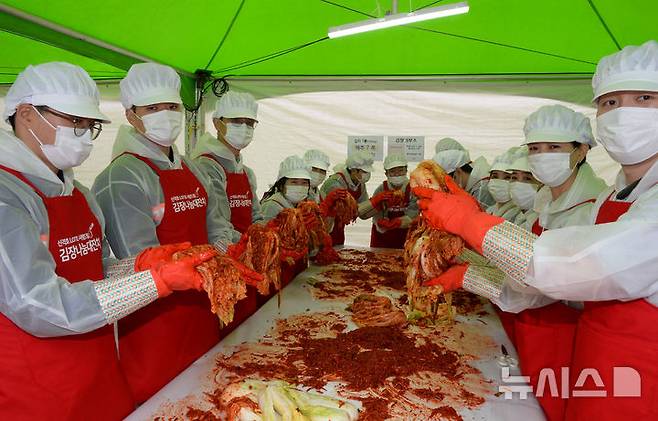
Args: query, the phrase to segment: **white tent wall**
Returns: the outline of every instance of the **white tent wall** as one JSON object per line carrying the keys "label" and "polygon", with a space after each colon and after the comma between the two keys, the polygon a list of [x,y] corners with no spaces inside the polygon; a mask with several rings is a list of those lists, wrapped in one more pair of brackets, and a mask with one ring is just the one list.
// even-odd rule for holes
{"label": "white tent wall", "polygon": [[[425,135],[425,158],[431,158],[437,141],[443,137],[450,136],[460,141],[470,150],[472,158],[482,155],[490,161],[508,148],[519,144],[522,139],[524,118],[542,105],[559,102],[584,113],[594,119],[595,110],[590,106],[578,105],[573,103],[587,104],[589,94],[583,82],[566,82],[556,97],[569,97],[574,103],[545,98],[545,86],[528,84],[528,91],[544,97],[523,96],[523,83],[505,84],[501,93],[486,93],[479,88],[461,92],[402,90],[354,90],[296,93],[279,96],[271,96],[278,88],[261,89],[259,104],[259,123],[256,129],[254,142],[244,151],[245,162],[254,169],[258,180],[258,192],[259,198],[275,180],[279,164],[285,157],[293,154],[302,155],[307,149],[316,148],[325,151],[331,158],[332,166],[345,160],[347,150],[346,143],[348,135]],[[90,187],[96,175],[110,162],[112,145],[120,124],[125,124],[124,110],[117,99],[117,86],[102,84],[102,109],[114,122],[106,125],[96,142],[91,157],[76,172],[78,179]],[[590,152],[588,160],[599,174],[610,184],[619,168],[599,145]],[[370,221],[360,221],[347,228],[347,244],[367,245],[369,241]],[[371,193],[385,179],[380,161],[376,166],[367,190]],[[232,89],[254,91],[253,87],[232,82]],[[206,113],[206,128],[214,132],[210,113]],[[178,149],[184,151],[183,134],[177,141]]]}

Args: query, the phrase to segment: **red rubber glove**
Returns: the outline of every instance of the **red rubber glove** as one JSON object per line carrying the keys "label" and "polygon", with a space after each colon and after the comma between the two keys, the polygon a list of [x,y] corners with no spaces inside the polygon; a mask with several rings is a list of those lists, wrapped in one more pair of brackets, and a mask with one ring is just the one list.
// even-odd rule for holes
{"label": "red rubber glove", "polygon": [[467,243],[479,253],[482,253],[482,243],[486,234],[492,227],[505,221],[504,219],[481,211],[479,205],[475,199],[457,185],[450,177],[446,176],[446,185],[449,191],[448,193],[421,187],[414,188],[413,192],[419,198],[418,205],[426,221],[434,228],[458,235],[464,239]]}
{"label": "red rubber glove", "polygon": [[218,251],[214,250],[210,250],[199,254],[186,257],[176,261],[159,262],[150,270],[157,288],[159,298],[169,296],[173,291],[194,289],[201,290],[203,283],[203,279],[196,269],[198,265],[218,255]]}
{"label": "red rubber glove", "polygon": [[399,218],[387,219],[389,218],[384,218],[380,219],[377,223],[379,227],[383,229],[389,231],[387,230],[397,229],[401,227],[402,220],[398,217]]}
{"label": "red rubber glove", "polygon": [[384,204],[390,202],[394,197],[394,192],[390,190],[386,190],[379,193],[374,196],[370,200],[371,203],[374,209],[381,209]]}
{"label": "red rubber glove", "polygon": [[468,263],[451,266],[447,271],[446,271],[437,277],[424,283],[423,286],[433,286],[440,285],[445,293],[454,291],[463,287],[463,282],[465,274],[468,268]]}
{"label": "red rubber glove", "polygon": [[191,247],[191,242],[181,242],[183,243],[178,243],[152,247],[147,248],[138,254],[135,260],[134,266],[134,270],[138,272],[147,270],[153,267],[157,263],[165,261],[171,261],[172,257],[176,252],[185,250]]}
{"label": "red rubber glove", "polygon": [[346,199],[346,196],[350,193],[345,189],[337,189],[330,192],[325,199],[321,202],[319,206],[323,217],[335,217],[334,205],[337,199]]}

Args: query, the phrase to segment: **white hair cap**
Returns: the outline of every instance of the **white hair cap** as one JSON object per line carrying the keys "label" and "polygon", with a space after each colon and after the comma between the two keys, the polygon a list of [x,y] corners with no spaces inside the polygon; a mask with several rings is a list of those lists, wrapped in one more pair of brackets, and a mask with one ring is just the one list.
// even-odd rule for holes
{"label": "white hair cap", "polygon": [[181,104],[180,89],[181,86],[180,77],[173,68],[163,65],[155,63],[139,63],[131,66],[125,78],[120,81],[120,100],[125,109],[129,109],[134,106],[143,106],[161,103],[176,103]]}
{"label": "white hair cap", "polygon": [[643,91],[658,92],[658,41],[650,40],[639,46],[627,46],[620,51],[602,58],[599,62],[592,80],[592,85],[594,93],[594,100],[607,93],[618,91]]}
{"label": "white hair cap", "polygon": [[466,151],[463,145],[453,138],[447,137],[440,140],[435,146],[435,154],[441,151],[452,150],[461,150]]}
{"label": "white hair cap", "polygon": [[18,75],[15,81],[7,92],[3,117],[5,121],[16,113],[17,107],[21,104],[30,104],[36,106],[46,106],[62,113],[73,116],[98,120],[109,124],[109,119],[99,110],[100,98],[98,87],[85,70],[78,66],[63,62],[52,62],[36,65],[30,65]]}
{"label": "white hair cap", "polygon": [[227,91],[216,103],[215,110],[212,117],[215,119],[223,118],[249,118],[257,121],[258,104],[255,99],[251,94],[232,91]]}
{"label": "white hair cap", "polygon": [[539,142],[550,142],[565,143],[576,142],[589,145],[593,148],[596,144],[592,131],[590,120],[587,116],[562,105],[561,104],[543,106],[531,114],[526,119],[524,127],[525,139],[523,145]]}
{"label": "white hair cap", "polygon": [[304,159],[309,166],[321,169],[327,171],[330,166],[330,159],[327,154],[319,150],[315,149],[311,149],[306,151],[304,155]]}
{"label": "white hair cap", "polygon": [[368,172],[373,172],[373,158],[371,154],[365,151],[354,151],[347,159],[345,165],[347,169],[359,169]]}
{"label": "white hair cap", "polygon": [[305,160],[295,155],[286,157],[280,164],[277,181],[284,177],[289,178],[311,179],[310,170]]}
{"label": "white hair cap", "polygon": [[387,170],[398,167],[404,167],[408,165],[408,162],[405,156],[401,154],[389,154],[385,159],[383,165],[384,169]]}

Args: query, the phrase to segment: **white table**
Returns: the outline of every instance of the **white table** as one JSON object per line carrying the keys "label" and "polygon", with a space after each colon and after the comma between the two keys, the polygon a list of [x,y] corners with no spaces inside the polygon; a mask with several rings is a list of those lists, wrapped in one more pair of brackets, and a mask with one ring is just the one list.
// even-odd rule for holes
{"label": "white table", "polygon": [[[153,419],[157,415],[167,414],[166,408],[176,406],[186,401],[193,401],[203,396],[203,391],[212,390],[213,369],[216,356],[220,353],[229,355],[235,347],[245,342],[256,342],[270,330],[275,320],[312,311],[332,311],[342,314],[347,314],[344,301],[316,300],[312,297],[307,280],[321,272],[322,268],[311,266],[291,282],[281,293],[281,309],[277,304],[277,297],[273,298],[223,340],[189,367],[130,415],[127,419],[132,421]],[[525,421],[544,420],[545,418],[536,400],[531,395],[526,399],[520,399],[516,392],[512,399],[506,399],[504,395],[488,397],[484,404],[472,410],[459,410],[460,415],[466,420],[486,420]],[[485,317],[487,328],[487,335],[499,346],[504,345],[512,357],[517,356],[491,306],[487,305],[485,309],[488,313]],[[473,363],[482,373],[485,378],[492,380],[494,385],[505,385],[502,381],[502,370],[496,358],[489,357]],[[459,323],[481,323],[472,318],[459,316]],[[520,375],[517,368],[511,368],[510,375]]]}

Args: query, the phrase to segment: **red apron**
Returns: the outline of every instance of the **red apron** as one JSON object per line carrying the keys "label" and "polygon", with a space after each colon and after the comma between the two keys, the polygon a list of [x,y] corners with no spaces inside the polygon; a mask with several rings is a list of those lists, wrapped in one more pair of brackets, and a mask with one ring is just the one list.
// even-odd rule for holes
{"label": "red apron", "polygon": [[[332,239],[333,246],[344,245],[345,240],[344,225],[335,224],[330,234]],[[360,198],[362,194],[362,185],[359,185],[356,190],[352,190],[347,187],[346,188],[349,193],[358,203]],[[348,182],[343,174],[339,172],[338,174],[343,180],[346,186],[349,186]]]}
{"label": "red apron", "polygon": [[[401,249],[404,248],[404,244],[406,239],[408,228],[399,228],[380,233],[377,229],[374,222],[371,229],[371,235],[370,246],[373,247]],[[410,201],[410,195],[411,191],[410,184],[407,184],[403,201],[399,206],[388,208],[385,214],[387,218],[392,219],[405,216],[405,213]],[[383,181],[383,191],[392,190],[389,189],[387,181]]]}
{"label": "red apron", "polygon": [[224,170],[226,177],[226,193],[231,213],[231,222],[235,230],[239,231],[242,235],[252,223],[252,218],[253,192],[251,188],[247,174],[244,170],[240,173],[231,173],[211,154],[204,154],[203,156],[217,162]]}
{"label": "red apron", "polygon": [[[530,383],[535,391],[539,390],[539,375],[542,369],[547,368],[552,369],[558,386],[562,384],[562,367],[568,367],[572,361],[573,345],[577,322],[581,312],[560,302],[555,303],[539,308],[525,310],[514,317],[514,328],[515,344],[519,357],[522,374],[530,377]],[[543,380],[543,394],[537,398],[549,421],[563,420],[567,402],[566,397],[552,396],[548,382]],[[539,217],[533,225],[532,232],[537,235],[541,235],[546,229],[539,224]],[[587,203],[593,203],[596,199],[589,199],[570,207],[567,211]]]}
{"label": "red apron", "polygon": [[[627,419],[632,420],[658,420],[658,365],[655,360],[658,353],[658,309],[643,298],[631,301],[625,302],[617,301],[587,302],[578,324],[574,350],[573,363],[571,367],[572,393],[587,391],[599,391],[607,393],[606,397],[590,397],[574,396],[569,401],[566,414],[566,420],[594,420],[601,421]],[[632,203],[611,200],[611,194],[602,205],[597,216],[596,224],[610,223],[615,221],[628,210]],[[629,367],[638,373],[641,386],[641,397],[619,396],[625,392],[634,392],[633,387],[620,387],[625,381],[632,386],[632,376],[626,371],[622,374],[620,367]],[[586,367],[596,369],[604,387],[598,387],[590,376],[581,387],[574,387],[579,376]]]}
{"label": "red apron", "polygon": [[[5,316],[0,314],[0,411],[0,420],[66,419],[71,420],[117,420],[127,416],[134,408],[133,399],[118,362],[112,325],[108,325],[88,333],[60,337],[40,338],[33,336],[19,328]],[[5,171],[12,174],[32,188],[41,198],[47,210],[49,227],[48,247],[56,266],[54,271],[71,283],[87,280],[99,281],[104,278],[102,259],[102,231],[97,219],[91,210],[83,194],[76,187],[70,196],[47,197],[22,174],[14,170],[0,166]]]}
{"label": "red apron", "polygon": [[[206,293],[198,291],[178,291],[143,308],[119,321],[119,344],[120,360],[136,401],[141,403],[146,400],[207,351],[221,339],[218,317],[212,313]],[[183,162],[182,169],[161,170],[147,158],[131,154],[146,164],[158,175],[164,198],[164,216],[156,230],[160,245],[189,241],[194,245],[208,243],[206,227],[207,194],[203,186]]]}

